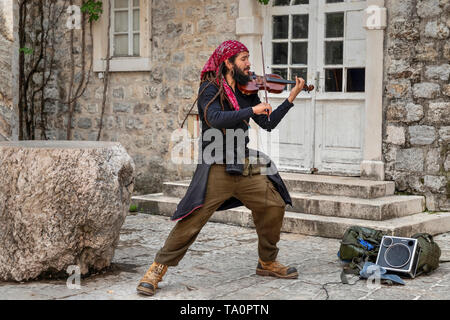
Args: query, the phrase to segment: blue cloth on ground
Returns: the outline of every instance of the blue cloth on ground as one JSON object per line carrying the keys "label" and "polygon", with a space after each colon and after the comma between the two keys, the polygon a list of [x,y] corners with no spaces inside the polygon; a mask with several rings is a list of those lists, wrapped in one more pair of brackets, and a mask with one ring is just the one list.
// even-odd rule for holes
{"label": "blue cloth on ground", "polygon": [[360,272],[360,276],[363,278],[367,279],[371,276],[374,275],[376,278],[376,273],[378,273],[380,277],[380,279],[389,280],[396,283],[404,285],[405,284],[403,280],[397,275],[393,274],[389,274],[385,273],[388,271],[382,267],[371,262],[366,262],[363,267],[363,268]]}

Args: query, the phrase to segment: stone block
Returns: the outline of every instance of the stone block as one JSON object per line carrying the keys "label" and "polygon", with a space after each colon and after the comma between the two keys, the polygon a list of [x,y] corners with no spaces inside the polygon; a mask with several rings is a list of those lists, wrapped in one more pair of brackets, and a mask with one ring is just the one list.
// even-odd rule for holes
{"label": "stone block", "polygon": [[435,141],[436,137],[436,135],[435,128],[431,126],[423,126],[417,125],[419,126],[413,126],[409,127],[410,143],[414,145],[427,145],[431,144]]}
{"label": "stone block", "polygon": [[436,148],[428,150],[428,151],[426,155],[425,165],[425,169],[427,173],[434,174],[438,174],[440,169],[440,149]]}
{"label": "stone block", "polygon": [[419,61],[430,62],[434,62],[439,57],[439,53],[436,49],[436,47],[435,43],[431,42],[432,43],[426,43],[420,42],[415,46],[416,54],[414,58]]}
{"label": "stone block", "polygon": [[449,96],[450,96],[450,84],[445,84],[447,85],[443,85],[443,89],[442,91],[444,95]]}
{"label": "stone block", "polygon": [[435,20],[436,21],[431,21],[426,24],[425,27],[425,36],[428,37],[443,40],[443,39],[447,39],[450,34],[450,29],[443,23],[439,21]]}
{"label": "stone block", "polygon": [[445,172],[446,171],[450,171],[450,155],[447,155],[444,165]]}
{"label": "stone block", "polygon": [[450,73],[450,65],[448,64],[442,64],[444,65],[434,66],[427,66],[425,71],[425,75],[427,79],[433,80],[437,80],[448,81]]}
{"label": "stone block", "polygon": [[82,129],[88,129],[92,127],[92,120],[89,118],[80,118],[78,121],[78,127]]}
{"label": "stone block", "polygon": [[405,131],[403,127],[391,126],[387,126],[386,131],[386,142],[398,145],[403,145],[405,142]]}
{"label": "stone block", "polygon": [[433,99],[439,96],[440,92],[440,88],[439,84],[433,83],[418,83],[413,86],[413,94],[415,98],[424,98]]}
{"label": "stone block", "polygon": [[427,114],[427,117],[428,121],[434,124],[450,124],[450,102],[438,102],[434,103],[430,103]]}
{"label": "stone block", "polygon": [[125,127],[130,130],[136,129],[139,130],[144,129],[145,126],[140,118],[131,117],[127,119]]}
{"label": "stone block", "polygon": [[114,103],[113,106],[113,112],[128,113],[132,112],[131,111],[131,106],[130,104],[120,103]]}
{"label": "stone block", "polygon": [[120,143],[84,141],[21,141],[21,142],[0,142],[0,233],[2,237],[0,244],[0,280],[24,281],[34,279],[44,273],[48,275],[65,273],[69,265],[79,265],[82,276],[91,271],[100,270],[109,266],[120,236],[120,230],[128,211],[134,184],[134,163]]}
{"label": "stone block", "polygon": [[407,149],[403,149],[397,150],[396,155],[395,170],[402,170],[418,172],[422,172],[424,168],[424,151],[420,148],[411,148]]}
{"label": "stone block", "polygon": [[112,91],[113,98],[120,99],[124,99],[124,88],[122,87],[118,87],[120,88],[114,88]]}
{"label": "stone block", "polygon": [[404,104],[392,104],[387,107],[386,114],[386,119],[389,121],[396,121],[394,122],[403,121],[406,117],[406,110]]}
{"label": "stone block", "polygon": [[444,126],[439,129],[439,135],[441,140],[445,142],[450,142],[450,126]]}
{"label": "stone block", "polygon": [[434,17],[438,15],[442,12],[442,10],[439,5],[439,0],[419,0],[417,3],[417,15],[422,18],[427,18]]}
{"label": "stone block", "polygon": [[419,121],[423,118],[424,114],[423,108],[421,105],[412,103],[408,103],[405,108],[406,110],[406,122],[414,122]]}
{"label": "stone block", "polygon": [[93,114],[97,113],[99,112],[99,108],[98,104],[88,104],[87,107],[87,112]]}
{"label": "stone block", "polygon": [[399,17],[404,18],[408,18],[414,13],[415,5],[415,1],[411,0],[406,0],[408,1],[392,1],[390,2],[389,11],[389,16],[392,18],[397,18]]}
{"label": "stone block", "polygon": [[445,59],[450,60],[450,43],[448,42],[446,42],[444,46],[443,55]]}
{"label": "stone block", "polygon": [[148,104],[143,103],[139,103],[134,106],[134,114],[145,114],[149,113],[150,109],[150,105]]}
{"label": "stone block", "polygon": [[447,178],[444,176],[434,176],[427,175],[424,179],[424,185],[429,188],[433,192],[435,192],[444,193],[447,182]]}
{"label": "stone block", "polygon": [[410,94],[411,90],[411,82],[408,80],[396,80],[389,83],[388,83],[386,87],[387,95],[388,98],[402,98],[406,97]]}

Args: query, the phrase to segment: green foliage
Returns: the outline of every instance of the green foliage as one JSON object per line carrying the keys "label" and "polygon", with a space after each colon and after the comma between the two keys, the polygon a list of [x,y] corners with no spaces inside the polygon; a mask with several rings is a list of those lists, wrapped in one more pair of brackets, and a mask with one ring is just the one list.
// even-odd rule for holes
{"label": "green foliage", "polygon": [[258,0],[259,3],[266,5],[268,4],[270,0]]}
{"label": "green foliage", "polygon": [[19,52],[23,52],[24,54],[28,54],[28,55],[33,53],[33,49],[32,48],[22,47],[24,48],[20,48]]}
{"label": "green foliage", "polygon": [[133,204],[131,206],[130,204],[129,212],[137,212],[138,210],[137,205]]}
{"label": "green foliage", "polygon": [[87,13],[89,16],[89,22],[96,21],[98,20],[100,16],[103,12],[102,5],[102,1],[100,1],[88,0],[87,2],[82,5],[81,10],[83,13]]}

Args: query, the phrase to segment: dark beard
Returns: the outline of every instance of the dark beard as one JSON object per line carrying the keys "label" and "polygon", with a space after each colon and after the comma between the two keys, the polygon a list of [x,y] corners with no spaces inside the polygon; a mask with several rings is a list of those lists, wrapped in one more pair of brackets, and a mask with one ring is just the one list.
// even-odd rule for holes
{"label": "dark beard", "polygon": [[244,86],[252,79],[249,78],[251,77],[247,75],[240,69],[234,64],[233,66],[234,74],[233,78],[236,82],[238,84]]}

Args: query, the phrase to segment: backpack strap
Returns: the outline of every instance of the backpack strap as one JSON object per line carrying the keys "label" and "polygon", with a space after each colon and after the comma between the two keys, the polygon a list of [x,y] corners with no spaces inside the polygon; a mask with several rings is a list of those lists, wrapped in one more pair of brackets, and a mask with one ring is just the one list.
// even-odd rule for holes
{"label": "backpack strap", "polygon": [[367,256],[362,256],[364,257],[354,257],[350,263],[344,266],[342,271],[340,275],[341,281],[344,284],[350,284],[347,278],[346,274],[358,275],[362,269],[365,263],[365,262],[369,261]]}

